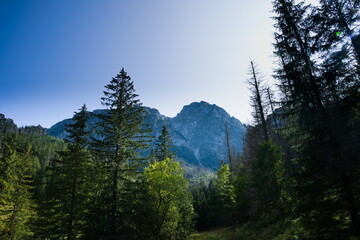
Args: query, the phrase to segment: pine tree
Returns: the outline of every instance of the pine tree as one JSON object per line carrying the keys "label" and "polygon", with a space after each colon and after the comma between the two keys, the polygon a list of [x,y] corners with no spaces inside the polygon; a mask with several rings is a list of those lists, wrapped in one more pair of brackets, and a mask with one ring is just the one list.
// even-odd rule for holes
{"label": "pine tree", "polygon": [[204,231],[211,228],[211,221],[215,221],[211,216],[212,213],[210,208],[211,204],[211,200],[214,199],[215,191],[211,191],[209,184],[209,179],[206,179],[206,176],[202,176],[195,182],[191,184],[191,190],[193,201],[193,206],[196,216],[195,230],[200,231]]}
{"label": "pine tree", "polygon": [[155,147],[155,157],[157,160],[158,161],[162,161],[168,158],[171,159],[173,159],[175,155],[173,151],[173,143],[170,135],[167,128],[166,123],[164,123],[162,129],[161,133],[156,142]]}
{"label": "pine tree", "polygon": [[275,18],[276,22],[275,26],[278,31],[276,34],[275,54],[281,58],[283,71],[279,71],[277,78],[281,80],[281,86],[288,86],[281,89],[285,90],[290,90],[291,94],[290,98],[286,99],[289,103],[287,107],[297,108],[305,118],[305,113],[315,109],[321,109],[323,106],[319,82],[317,78],[315,65],[310,55],[314,51],[311,47],[310,28],[308,18],[309,6],[305,6],[303,2],[296,4],[291,0],[279,0],[273,2],[274,7],[274,11],[277,15]]}
{"label": "pine tree", "polygon": [[50,179],[45,192],[46,196],[42,204],[42,221],[47,222],[46,226],[40,226],[39,235],[46,237],[58,237],[70,239],[75,239],[83,235],[89,209],[89,202],[92,192],[91,184],[92,180],[92,165],[90,153],[86,148],[88,132],[86,130],[86,125],[89,115],[84,104],[79,112],[75,113],[72,120],[72,123],[68,125],[66,129],[69,134],[67,140],[67,150],[60,152],[60,157],[54,161],[51,171]]}
{"label": "pine tree", "polygon": [[146,146],[147,138],[144,134],[148,132],[147,128],[142,124],[144,119],[144,111],[137,97],[132,80],[122,68],[118,75],[111,80],[109,84],[105,86],[104,96],[102,99],[102,104],[107,107],[107,112],[97,115],[101,120],[98,124],[98,133],[100,137],[97,139],[93,139],[92,147],[96,155],[99,175],[99,182],[101,189],[98,194],[94,204],[93,214],[93,220],[98,222],[98,228],[89,229],[89,234],[93,234],[92,238],[121,239],[132,238],[132,234],[140,229],[136,229],[137,223],[131,222],[132,211],[136,211],[134,200],[140,180],[141,170],[144,166],[146,162],[139,155],[138,151]]}
{"label": "pine tree", "polygon": [[23,147],[19,145],[19,141],[17,133],[11,133],[5,135],[0,144],[0,238],[6,240],[12,240],[23,239],[32,235],[30,220],[35,217],[34,205],[32,197],[32,192],[33,158],[29,147]]}
{"label": "pine tree", "polygon": [[317,51],[318,56],[320,56],[322,60],[319,65],[322,73],[323,90],[325,95],[325,99],[329,104],[339,102],[347,96],[355,94],[359,88],[360,66],[360,47],[359,21],[358,16],[360,5],[360,1],[348,0],[331,0],[327,1],[320,1],[320,6],[315,9],[312,14],[310,20],[314,38],[314,44],[313,49]]}
{"label": "pine tree", "polygon": [[69,142],[68,149],[61,154],[63,161],[60,167],[63,167],[63,173],[61,181],[65,188],[61,190],[65,193],[62,200],[63,207],[59,213],[64,216],[64,224],[66,227],[67,240],[74,239],[78,236],[83,234],[84,226],[86,218],[86,213],[89,211],[88,206],[91,195],[92,164],[90,155],[88,150],[86,149],[88,132],[86,130],[86,123],[89,117],[89,114],[86,109],[85,105],[73,116],[73,123],[68,125],[67,128]]}

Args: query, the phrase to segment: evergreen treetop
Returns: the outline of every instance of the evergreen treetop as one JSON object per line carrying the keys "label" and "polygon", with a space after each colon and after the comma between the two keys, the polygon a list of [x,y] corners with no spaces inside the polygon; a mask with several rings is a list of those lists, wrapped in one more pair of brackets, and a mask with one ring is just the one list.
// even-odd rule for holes
{"label": "evergreen treetop", "polygon": [[171,159],[173,159],[175,155],[173,151],[173,143],[167,127],[166,123],[164,122],[161,133],[156,142],[155,147],[155,157],[158,161],[162,161],[168,158]]}

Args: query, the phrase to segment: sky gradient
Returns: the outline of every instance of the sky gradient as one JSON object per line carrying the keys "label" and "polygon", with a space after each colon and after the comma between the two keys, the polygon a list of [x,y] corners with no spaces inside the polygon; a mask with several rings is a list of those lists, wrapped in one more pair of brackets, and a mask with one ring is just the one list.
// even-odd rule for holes
{"label": "sky gradient", "polygon": [[270,82],[274,60],[272,56],[273,26],[270,0],[239,1],[235,0],[111,0],[104,1],[96,0],[0,0],[0,112],[13,119],[18,126],[33,125],[51,126],[57,122],[71,117],[85,102],[89,110],[102,108],[100,100],[104,87],[119,71],[123,67],[133,79],[136,91],[143,105],[156,108],[163,114],[171,117],[180,112],[183,106],[195,101],[203,100],[222,107],[231,115],[246,123],[250,122],[249,92],[245,83],[250,58],[256,61]]}

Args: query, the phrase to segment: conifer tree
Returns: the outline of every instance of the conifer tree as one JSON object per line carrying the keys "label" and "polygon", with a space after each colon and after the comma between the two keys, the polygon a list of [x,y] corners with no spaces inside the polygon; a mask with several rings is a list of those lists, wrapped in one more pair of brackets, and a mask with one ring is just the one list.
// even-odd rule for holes
{"label": "conifer tree", "polygon": [[196,230],[201,231],[207,230],[211,227],[209,222],[214,220],[215,219],[210,219],[209,215],[211,214],[210,204],[212,199],[214,198],[214,191],[210,191],[209,183],[204,179],[204,177],[199,178],[201,179],[197,179],[197,181],[191,185],[191,190],[193,201],[193,207],[196,214],[196,221],[195,226]]}
{"label": "conifer tree", "polygon": [[175,155],[173,151],[173,143],[170,135],[167,128],[166,123],[164,123],[162,129],[161,133],[156,142],[155,147],[155,157],[157,160],[158,161],[162,161],[168,158],[171,159],[173,159]]}
{"label": "conifer tree", "polygon": [[274,6],[274,10],[277,15],[275,18],[276,22],[275,27],[278,29],[276,49],[276,54],[280,56],[283,62],[283,66],[286,75],[281,77],[292,83],[289,84],[293,90],[292,99],[289,100],[300,103],[300,111],[305,112],[311,109],[321,109],[323,105],[321,98],[320,87],[318,80],[317,82],[316,69],[314,63],[310,56],[313,51],[311,47],[310,28],[308,18],[309,6],[305,6],[303,1],[296,4],[291,0],[279,0],[273,2]]}
{"label": "conifer tree", "polygon": [[70,240],[83,235],[89,209],[89,203],[92,193],[91,185],[92,179],[92,166],[91,157],[88,150],[86,149],[88,132],[86,130],[86,125],[89,115],[84,104],[79,112],[75,113],[72,120],[72,123],[68,125],[66,130],[69,134],[67,140],[67,150],[60,152],[60,157],[54,161],[50,169],[50,178],[47,184],[45,200],[42,203],[43,208],[41,217],[42,221],[47,223],[40,227],[39,236],[48,237],[65,237]]}
{"label": "conifer tree", "polygon": [[30,220],[35,217],[34,205],[33,201],[31,188],[33,171],[33,160],[30,149],[29,147],[22,148],[19,144],[19,141],[17,133],[10,133],[5,135],[4,139],[0,143],[0,238],[6,240],[17,240],[24,239],[32,235]]}
{"label": "conifer tree", "polygon": [[136,228],[137,223],[131,222],[130,216],[138,209],[136,209],[134,196],[138,190],[141,172],[146,162],[139,155],[138,151],[145,147],[147,143],[147,138],[144,134],[148,132],[147,127],[142,124],[144,119],[144,111],[138,99],[134,87],[133,82],[123,68],[118,75],[111,80],[109,84],[105,86],[104,96],[102,99],[102,104],[107,107],[107,111],[96,116],[102,120],[98,124],[98,129],[99,139],[93,139],[92,147],[96,155],[98,168],[98,171],[102,173],[99,178],[101,189],[97,195],[97,199],[94,205],[98,208],[93,210],[94,213],[93,220],[99,222],[97,228],[89,229],[89,234],[93,234],[92,238],[121,239],[132,238],[132,233],[140,230]]}
{"label": "conifer tree", "polygon": [[360,5],[358,0],[331,0],[327,1],[320,1],[320,6],[314,8],[309,15],[307,24],[311,30],[311,37],[309,41],[312,43],[311,49],[312,53],[316,53],[317,59],[321,59],[317,64],[320,72],[318,81],[322,84],[321,89],[323,93],[324,101],[328,104],[339,102],[344,98],[355,93],[359,87],[360,56],[359,25],[358,13]]}
{"label": "conifer tree", "polygon": [[[292,140],[297,150],[297,156],[290,161],[293,186],[296,201],[295,208],[307,230],[317,239],[324,239],[329,238],[340,239],[339,236],[360,235],[357,230],[360,226],[358,206],[355,200],[357,195],[355,185],[358,180],[355,174],[359,168],[359,163],[353,153],[358,152],[348,143],[358,141],[351,135],[346,138],[346,133],[352,132],[356,129],[353,124],[354,100],[358,98],[357,90],[353,91],[355,76],[352,69],[342,64],[348,60],[344,51],[330,51],[333,47],[332,40],[327,42],[320,40],[324,35],[323,28],[313,7],[307,6],[302,2],[296,4],[291,0],[279,0],[273,2],[277,29],[275,49],[282,62],[282,71],[278,71],[277,77],[281,83],[284,94],[284,105],[288,114],[287,121],[295,120],[291,126]],[[329,21],[335,21],[338,16],[330,15]],[[346,97],[345,92],[352,92]],[[331,32],[325,32],[329,36]],[[350,219],[350,225],[346,219]]]}
{"label": "conifer tree", "polygon": [[344,45],[349,41],[353,54],[354,52],[354,57],[360,65],[360,56],[359,23],[358,14],[360,6],[360,0],[320,0],[320,7],[318,10],[318,14],[316,14],[314,20],[317,25],[322,27],[317,28],[318,36],[318,43],[324,50],[328,50],[328,48],[332,48],[342,40]]}
{"label": "conifer tree", "polygon": [[254,109],[253,114],[256,123],[261,126],[263,133],[262,137],[263,135],[264,140],[269,140],[269,135],[266,122],[267,106],[265,103],[265,90],[266,90],[263,83],[263,77],[257,67],[254,63],[253,61],[250,61],[249,73],[250,77],[247,82],[252,95],[251,97],[251,101],[253,109]]}
{"label": "conifer tree", "polygon": [[86,123],[89,117],[89,114],[86,109],[85,105],[73,116],[73,123],[67,126],[67,131],[69,134],[68,140],[69,142],[68,149],[61,154],[63,161],[61,164],[63,169],[62,181],[66,189],[64,189],[64,199],[62,201],[63,207],[60,214],[64,216],[64,221],[66,228],[66,234],[68,240],[77,238],[75,237],[83,234],[84,226],[86,218],[86,214],[88,211],[88,206],[91,195],[92,168],[91,157],[88,150],[86,149],[88,132],[86,130]]}
{"label": "conifer tree", "polygon": [[252,163],[251,170],[251,187],[254,191],[254,195],[252,203],[252,209],[257,216],[260,216],[265,213],[268,213],[279,208],[278,201],[279,203],[280,189],[277,177],[276,166],[280,164],[282,160],[281,158],[282,154],[280,148],[274,144],[270,141],[267,141],[260,144],[255,161]]}

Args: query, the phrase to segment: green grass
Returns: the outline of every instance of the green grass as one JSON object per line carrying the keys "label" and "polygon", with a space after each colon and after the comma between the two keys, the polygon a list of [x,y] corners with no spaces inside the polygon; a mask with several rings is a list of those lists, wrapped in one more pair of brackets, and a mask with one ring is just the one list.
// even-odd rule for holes
{"label": "green grass", "polygon": [[300,229],[298,224],[282,219],[275,220],[269,223],[261,222],[249,222],[239,226],[228,227],[209,231],[207,232],[196,233],[191,235],[187,240],[290,240],[297,239],[297,235],[303,229]]}
{"label": "green grass", "polygon": [[[286,240],[305,239],[309,239],[310,235],[301,225],[298,221],[282,217],[276,218],[262,218],[257,221],[253,221],[245,223],[241,225],[217,229],[205,232],[195,233],[189,236],[188,240]],[[351,240],[360,240],[359,238],[352,237]]]}
{"label": "green grass", "polygon": [[242,240],[239,238],[237,238],[236,234],[236,230],[231,228],[224,228],[220,229],[214,230],[208,232],[196,233],[191,235],[188,239],[189,240],[236,240]]}

